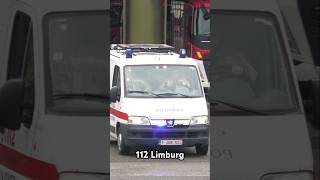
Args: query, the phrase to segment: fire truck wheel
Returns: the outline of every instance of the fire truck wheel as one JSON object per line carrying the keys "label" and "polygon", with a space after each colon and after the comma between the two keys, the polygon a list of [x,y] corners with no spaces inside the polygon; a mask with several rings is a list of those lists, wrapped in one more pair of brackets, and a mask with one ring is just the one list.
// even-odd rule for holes
{"label": "fire truck wheel", "polygon": [[196,148],[196,153],[199,155],[206,155],[208,151],[208,145],[198,144],[194,147]]}
{"label": "fire truck wheel", "polygon": [[128,155],[130,151],[130,148],[129,147],[125,145],[124,140],[124,136],[122,132],[121,128],[119,128],[117,136],[117,143],[119,154],[124,155]]}

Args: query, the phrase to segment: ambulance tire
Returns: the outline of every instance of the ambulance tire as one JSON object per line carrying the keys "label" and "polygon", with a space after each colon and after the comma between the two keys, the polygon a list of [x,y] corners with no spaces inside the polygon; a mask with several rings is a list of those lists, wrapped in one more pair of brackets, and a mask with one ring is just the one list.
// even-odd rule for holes
{"label": "ambulance tire", "polygon": [[197,144],[195,145],[196,151],[196,153],[199,155],[207,155],[208,149],[208,144],[206,145],[201,144]]}
{"label": "ambulance tire", "polygon": [[128,155],[130,151],[130,147],[126,145],[125,144],[124,139],[125,139],[122,131],[120,127],[119,127],[117,135],[117,144],[118,150],[120,155]]}

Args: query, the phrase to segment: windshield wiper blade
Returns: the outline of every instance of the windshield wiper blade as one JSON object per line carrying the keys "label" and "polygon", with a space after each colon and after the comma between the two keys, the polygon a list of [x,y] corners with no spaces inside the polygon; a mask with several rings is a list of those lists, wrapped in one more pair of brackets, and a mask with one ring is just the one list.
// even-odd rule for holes
{"label": "windshield wiper blade", "polygon": [[185,94],[179,93],[158,93],[157,95],[161,96],[170,95],[174,96],[175,95],[179,95],[185,97],[191,98],[191,96]]}
{"label": "windshield wiper blade", "polygon": [[77,98],[95,98],[102,99],[106,99],[109,97],[106,95],[101,94],[85,93],[65,93],[61,94],[57,94],[53,95],[54,97],[54,99],[60,99]]}
{"label": "windshield wiper blade", "polygon": [[227,102],[226,102],[219,100],[214,99],[210,99],[211,102],[209,103],[212,104],[212,102],[223,104],[232,108],[247,112],[253,113],[259,115],[269,115],[269,114],[258,110],[247,107],[242,106]]}
{"label": "windshield wiper blade", "polygon": [[144,94],[151,95],[159,97],[161,97],[157,94],[155,94],[151,92],[146,91],[142,91],[134,90],[132,91],[128,91],[128,93],[135,93]]}

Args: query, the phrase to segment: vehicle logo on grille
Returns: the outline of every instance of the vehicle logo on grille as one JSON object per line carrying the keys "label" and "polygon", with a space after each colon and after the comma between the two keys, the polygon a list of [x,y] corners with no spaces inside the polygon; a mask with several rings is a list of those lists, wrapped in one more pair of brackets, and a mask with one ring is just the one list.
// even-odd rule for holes
{"label": "vehicle logo on grille", "polygon": [[174,125],[174,120],[166,120],[167,126],[168,127],[173,127]]}

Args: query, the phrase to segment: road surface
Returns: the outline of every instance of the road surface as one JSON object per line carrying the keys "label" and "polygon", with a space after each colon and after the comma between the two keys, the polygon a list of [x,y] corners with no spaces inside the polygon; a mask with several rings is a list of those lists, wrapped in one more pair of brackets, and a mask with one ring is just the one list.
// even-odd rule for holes
{"label": "road surface", "polygon": [[167,151],[170,152],[184,153],[184,160],[174,159],[137,159],[136,154],[136,150],[132,150],[131,154],[127,156],[119,155],[117,149],[116,143],[112,142],[110,145],[110,168],[111,180],[150,180],[165,179],[172,180],[170,179],[179,180],[209,180],[210,171],[209,152],[207,156],[202,156],[196,155],[195,148],[172,147],[166,149],[149,149],[149,155],[151,150],[154,152],[157,150],[163,152]]}

